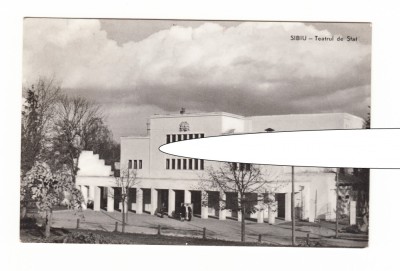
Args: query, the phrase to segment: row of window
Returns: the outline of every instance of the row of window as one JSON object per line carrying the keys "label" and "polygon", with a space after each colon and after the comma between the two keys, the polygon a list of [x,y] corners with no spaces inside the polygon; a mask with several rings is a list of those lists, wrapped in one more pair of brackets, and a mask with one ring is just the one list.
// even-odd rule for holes
{"label": "row of window", "polygon": [[142,160],[133,160],[133,164],[132,165],[132,160],[129,160],[128,163],[128,169],[142,169]]}
{"label": "row of window", "polygon": [[166,159],[166,169],[169,170],[169,169],[174,170],[204,170],[204,160],[200,159]]}
{"label": "row of window", "polygon": [[245,163],[230,163],[230,164],[232,168],[232,170],[246,171],[250,171],[251,169],[251,164]]}
{"label": "row of window", "polygon": [[170,134],[166,135],[166,142],[168,143],[185,140],[191,139],[204,138],[204,133],[200,133],[198,134]]}

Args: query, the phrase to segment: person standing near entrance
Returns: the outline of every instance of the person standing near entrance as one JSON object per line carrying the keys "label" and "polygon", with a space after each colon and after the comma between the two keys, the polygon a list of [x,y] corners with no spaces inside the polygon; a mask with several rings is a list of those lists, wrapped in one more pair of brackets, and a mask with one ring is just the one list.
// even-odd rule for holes
{"label": "person standing near entrance", "polygon": [[181,215],[181,221],[183,222],[185,220],[186,214],[186,206],[185,208],[184,203],[181,203],[180,213]]}
{"label": "person standing near entrance", "polygon": [[192,209],[190,204],[188,207],[188,221],[191,221],[192,217]]}

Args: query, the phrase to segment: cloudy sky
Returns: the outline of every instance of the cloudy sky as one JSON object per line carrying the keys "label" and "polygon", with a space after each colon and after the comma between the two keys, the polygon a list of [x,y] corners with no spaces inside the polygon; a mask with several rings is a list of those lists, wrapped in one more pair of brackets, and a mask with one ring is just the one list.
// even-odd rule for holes
{"label": "cloudy sky", "polygon": [[[24,21],[23,85],[32,84],[40,76],[55,76],[70,95],[82,95],[102,105],[107,116],[107,120],[116,140],[121,136],[145,134],[147,117],[154,114],[167,113],[177,113],[182,106],[189,112],[223,111],[247,116],[255,115],[335,112],[347,112],[362,117],[366,116],[370,99],[371,28],[369,24],[285,23],[251,22],[139,20],[51,19],[29,18]],[[322,36],[358,36],[358,42],[290,41],[290,35]]]}

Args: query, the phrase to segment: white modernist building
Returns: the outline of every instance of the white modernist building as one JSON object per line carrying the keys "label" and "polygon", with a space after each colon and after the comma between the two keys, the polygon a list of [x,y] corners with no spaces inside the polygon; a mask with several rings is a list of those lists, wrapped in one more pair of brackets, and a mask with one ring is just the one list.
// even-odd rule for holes
{"label": "white modernist building", "polygon": [[[181,203],[192,204],[194,214],[204,219],[213,216],[220,219],[230,217],[241,220],[240,214],[227,208],[219,209],[220,204],[213,204],[215,197],[219,198],[219,191],[208,191],[200,189],[199,181],[205,170],[215,162],[206,161],[195,159],[186,159],[165,154],[158,150],[161,145],[171,142],[225,134],[255,132],[263,132],[272,129],[276,131],[338,129],[362,128],[364,122],[361,118],[345,113],[307,114],[260,116],[245,117],[223,112],[201,113],[184,113],[179,114],[163,115],[154,115],[149,119],[147,136],[130,136],[121,138],[121,156],[120,165],[121,169],[131,168],[137,172],[137,184],[130,189],[130,199],[128,203],[128,209],[139,214],[145,213],[156,214],[162,205],[171,216]],[[296,215],[302,219],[310,221],[317,219],[335,220],[336,197],[335,192],[335,173],[326,169],[316,168],[296,168],[295,175],[295,199]],[[120,208],[121,204],[118,196],[120,189],[116,183],[110,166],[106,166],[99,156],[85,150],[80,157],[77,182],[86,200],[94,201],[94,210],[104,209],[110,212]],[[268,215],[287,220],[291,220],[291,167],[280,167],[278,179],[281,183],[275,192],[276,210],[260,210],[253,214],[249,214],[247,218],[256,220],[261,223],[268,220]],[[227,202],[235,195],[224,196]]]}

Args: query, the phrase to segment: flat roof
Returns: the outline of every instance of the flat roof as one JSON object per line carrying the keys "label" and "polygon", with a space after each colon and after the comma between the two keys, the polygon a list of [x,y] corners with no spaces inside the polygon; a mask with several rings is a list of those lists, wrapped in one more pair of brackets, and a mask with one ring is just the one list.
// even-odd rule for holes
{"label": "flat roof", "polygon": [[151,116],[150,119],[167,118],[175,118],[190,117],[194,117],[213,116],[222,116],[235,118],[244,119],[245,117],[243,116],[225,112],[197,112],[195,113],[186,113],[182,114],[178,113],[174,114],[159,114],[161,115],[156,114]]}

